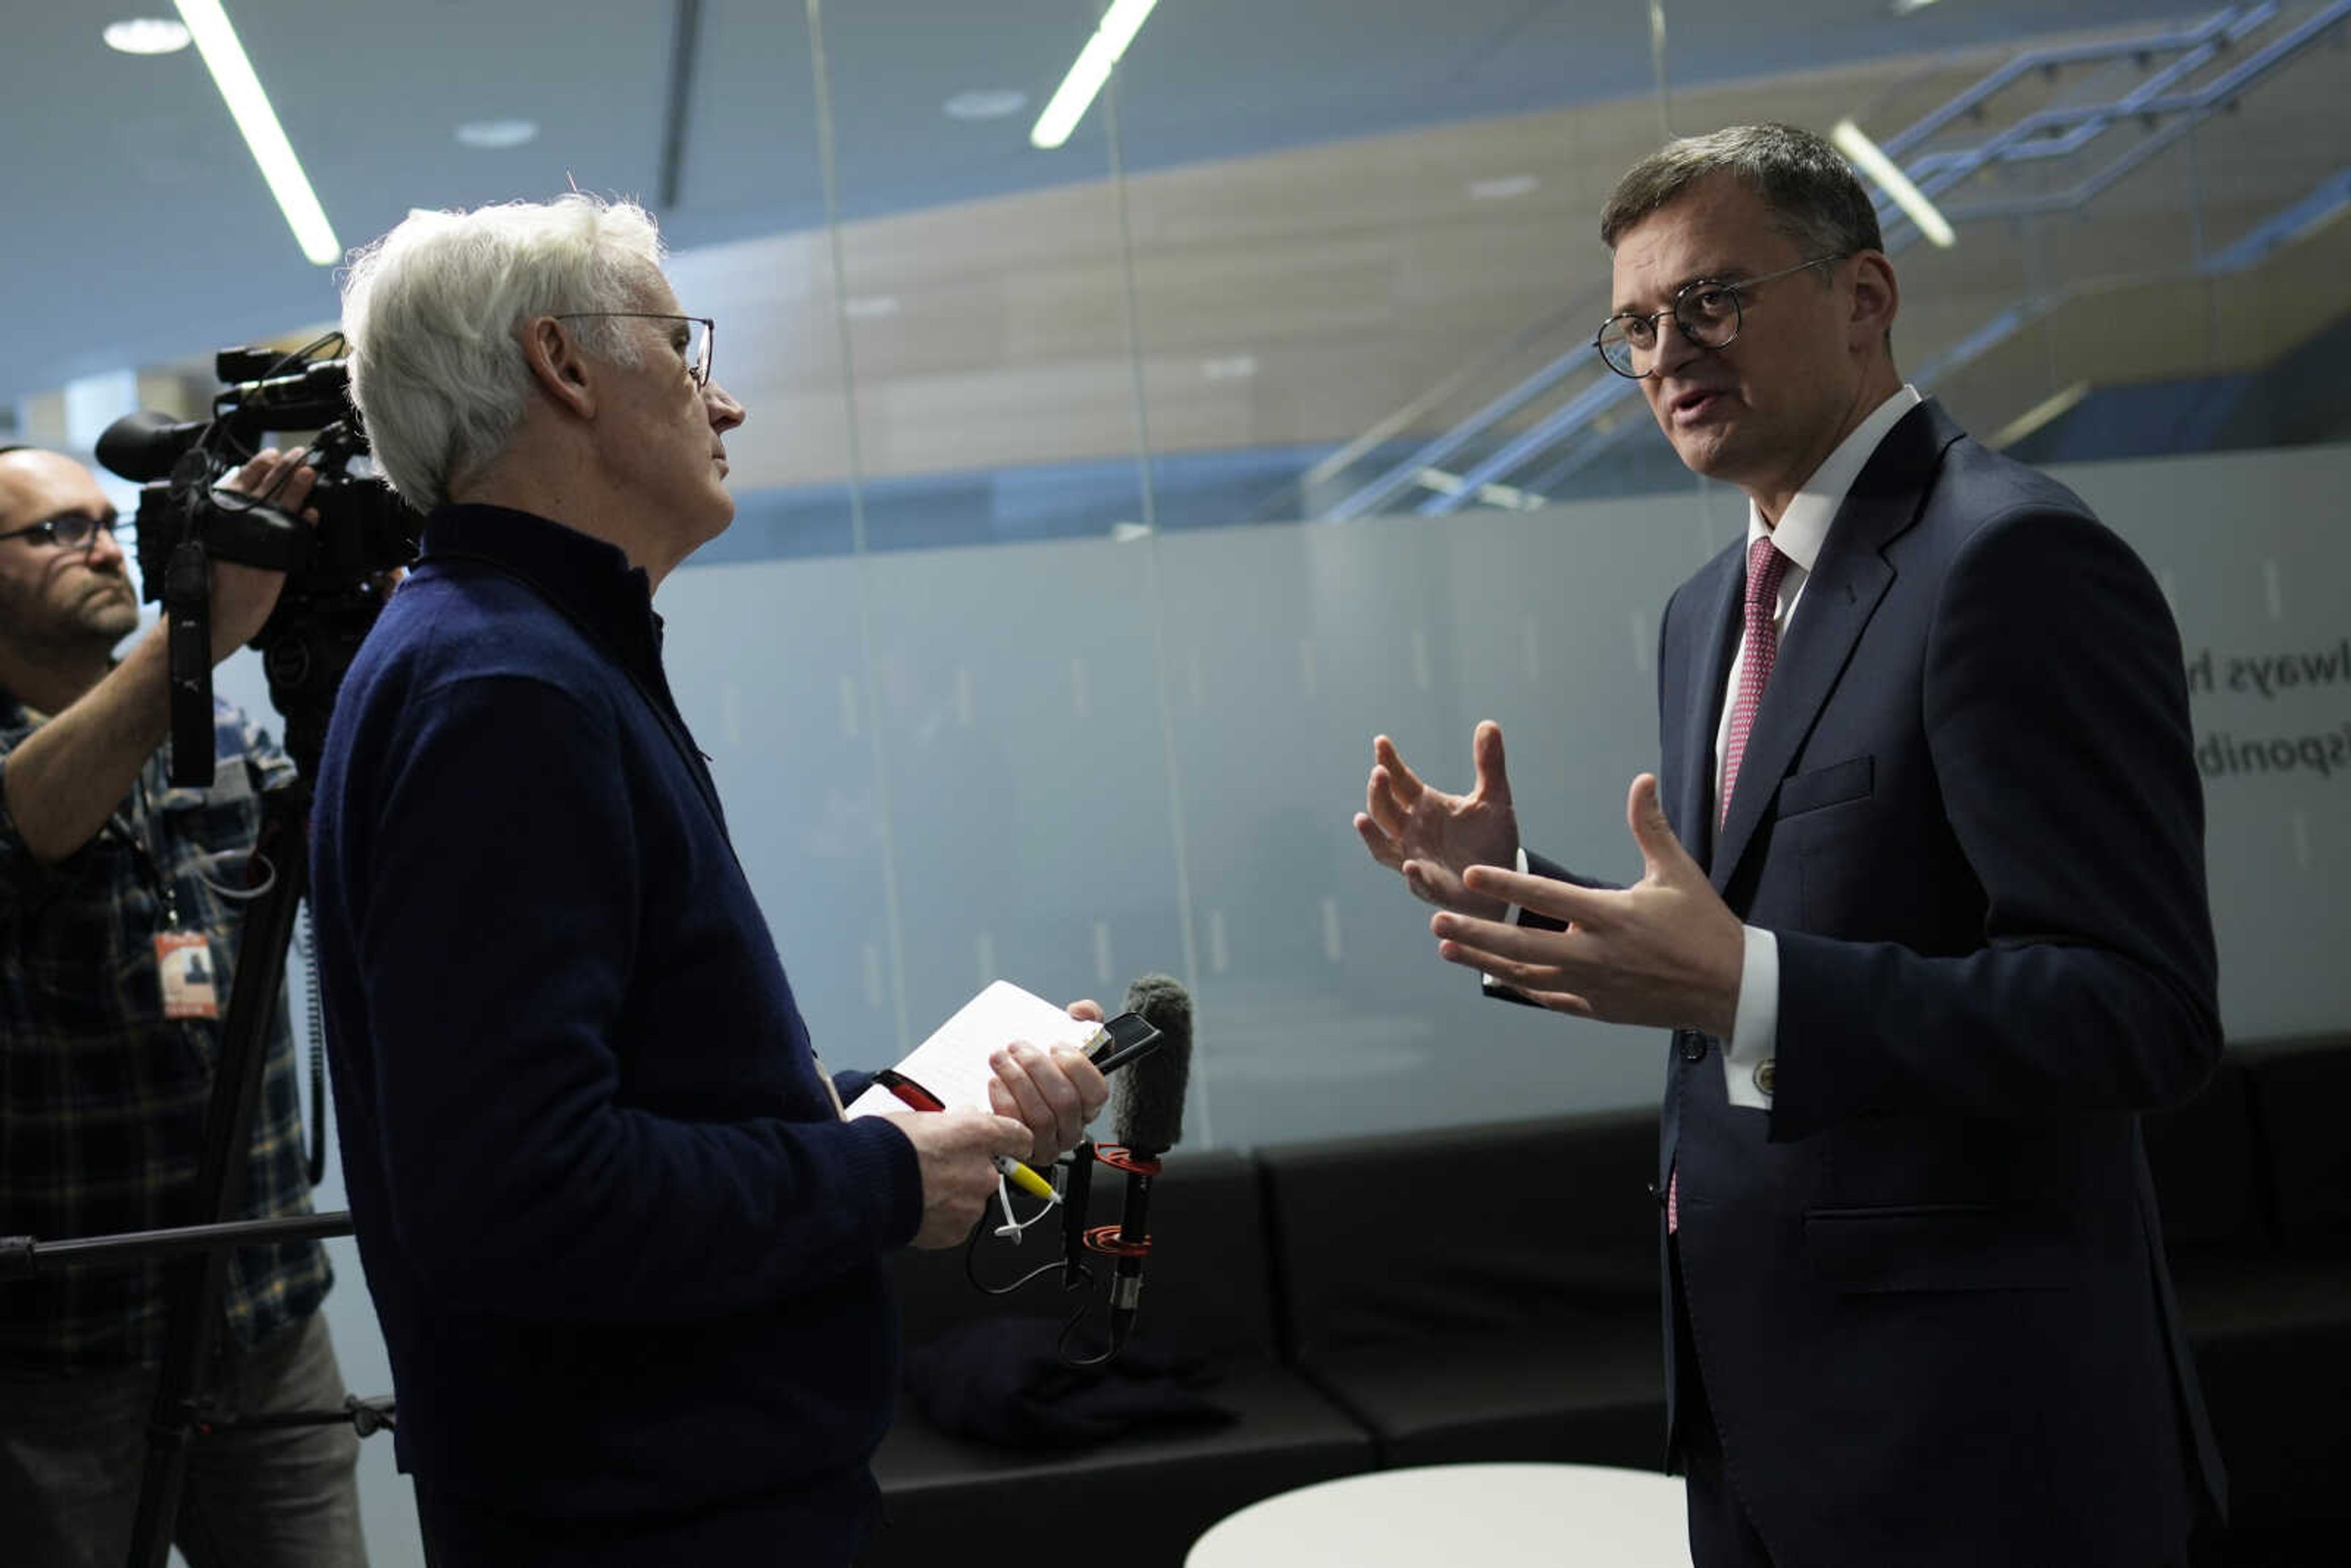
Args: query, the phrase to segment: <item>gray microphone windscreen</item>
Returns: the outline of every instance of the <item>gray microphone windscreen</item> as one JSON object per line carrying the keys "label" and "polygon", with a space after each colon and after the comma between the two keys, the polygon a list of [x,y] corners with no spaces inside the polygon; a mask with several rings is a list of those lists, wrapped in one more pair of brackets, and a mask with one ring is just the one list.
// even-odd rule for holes
{"label": "gray microphone windscreen", "polygon": [[1193,1041],[1192,1001],[1181,983],[1162,974],[1138,978],[1128,989],[1123,1009],[1138,1014],[1161,1032],[1160,1047],[1113,1075],[1113,1140],[1142,1158],[1155,1158],[1179,1142]]}

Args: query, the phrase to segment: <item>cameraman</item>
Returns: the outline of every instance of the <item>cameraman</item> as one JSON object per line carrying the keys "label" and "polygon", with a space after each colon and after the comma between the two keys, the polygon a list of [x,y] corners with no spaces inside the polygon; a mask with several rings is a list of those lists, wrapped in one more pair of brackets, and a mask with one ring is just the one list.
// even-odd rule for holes
{"label": "cameraman", "polygon": [[[114,649],[139,623],[113,508],[88,470],[51,451],[0,447],[0,1225],[50,1240],[157,1228],[191,1220],[181,1207],[199,1161],[241,921],[235,899],[260,818],[259,795],[292,768],[267,737],[225,702],[215,706],[216,783],[207,791],[168,787],[168,649],[161,624],[115,663]],[[15,1568],[119,1568],[128,1552],[165,1322],[164,1264],[74,1269],[0,1285],[0,1554]],[[364,1563],[354,1481],[357,1438],[348,1425],[208,1434],[193,1443],[174,1540],[197,1567],[340,1568]],[[319,1309],[331,1279],[324,1251],[307,1241],[235,1253],[216,1356],[201,1385],[227,1414],[339,1408],[345,1391]],[[244,1188],[243,1218],[308,1212],[294,1052],[282,1011],[275,1019]],[[224,563],[215,566],[210,626],[215,664],[258,631],[277,600],[281,576]],[[231,486],[299,512],[316,478],[310,469],[268,450],[237,473]]]}

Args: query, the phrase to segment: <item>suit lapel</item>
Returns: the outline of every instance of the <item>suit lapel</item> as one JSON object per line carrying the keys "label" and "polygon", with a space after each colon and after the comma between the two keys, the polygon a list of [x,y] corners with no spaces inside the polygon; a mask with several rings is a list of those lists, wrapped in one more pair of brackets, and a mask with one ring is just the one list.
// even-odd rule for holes
{"label": "suit lapel", "polygon": [[[1734,795],[1708,867],[1716,889],[1725,889],[1798,750],[1844,671],[1855,643],[1894,578],[1882,549],[1914,522],[1943,449],[1961,433],[1931,401],[1901,418],[1864,467],[1836,515],[1781,648],[1748,740]],[[1721,693],[1719,682],[1708,709],[1719,716]]]}

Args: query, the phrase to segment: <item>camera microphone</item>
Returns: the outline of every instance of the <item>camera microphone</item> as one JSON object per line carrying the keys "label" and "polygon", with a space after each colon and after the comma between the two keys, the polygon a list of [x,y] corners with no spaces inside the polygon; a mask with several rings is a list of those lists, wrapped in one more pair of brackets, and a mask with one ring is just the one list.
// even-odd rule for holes
{"label": "camera microphone", "polygon": [[[183,422],[152,411],[141,411],[118,418],[99,436],[94,454],[104,466],[124,479],[143,484],[170,478],[179,459],[201,440],[214,423],[223,423],[237,439],[248,442],[271,430],[316,430],[353,417],[348,399],[348,362],[340,358],[306,362],[289,373],[233,384],[215,404],[215,419]],[[235,368],[234,353],[258,354],[259,350],[228,350],[224,352],[223,369]],[[284,363],[285,355],[271,355],[275,361]]]}
{"label": "camera microphone", "polygon": [[348,361],[342,357],[308,361],[287,373],[244,383],[235,388],[237,407],[230,417],[236,422],[239,434],[250,437],[270,430],[311,430],[356,418],[350,399]]}

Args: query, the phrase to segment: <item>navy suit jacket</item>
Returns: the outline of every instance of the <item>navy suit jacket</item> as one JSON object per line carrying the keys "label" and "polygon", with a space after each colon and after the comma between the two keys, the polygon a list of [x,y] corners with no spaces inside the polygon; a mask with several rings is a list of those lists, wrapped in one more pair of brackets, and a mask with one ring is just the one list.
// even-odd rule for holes
{"label": "navy suit jacket", "polygon": [[1781,973],[1772,1106],[1767,1113],[1729,1103],[1719,1042],[1686,1030],[1672,1040],[1658,1179],[1679,1166],[1679,1281],[1734,1484],[1773,1554],[1786,1563],[2155,1564],[2179,1556],[2198,1501],[2220,1510],[2224,1485],[2172,1300],[2137,1113],[2189,1097],[2221,1051],[2196,773],[2179,633],[2145,566],[2064,486],[1970,440],[1931,402],[1898,422],[1857,476],[1808,580],[1756,718],[1727,820],[1714,830],[1717,720],[1741,622],[1745,544],[1725,550],[1673,595],[1660,630],[1661,789],[1673,826],[1736,914],[1777,936]]}

